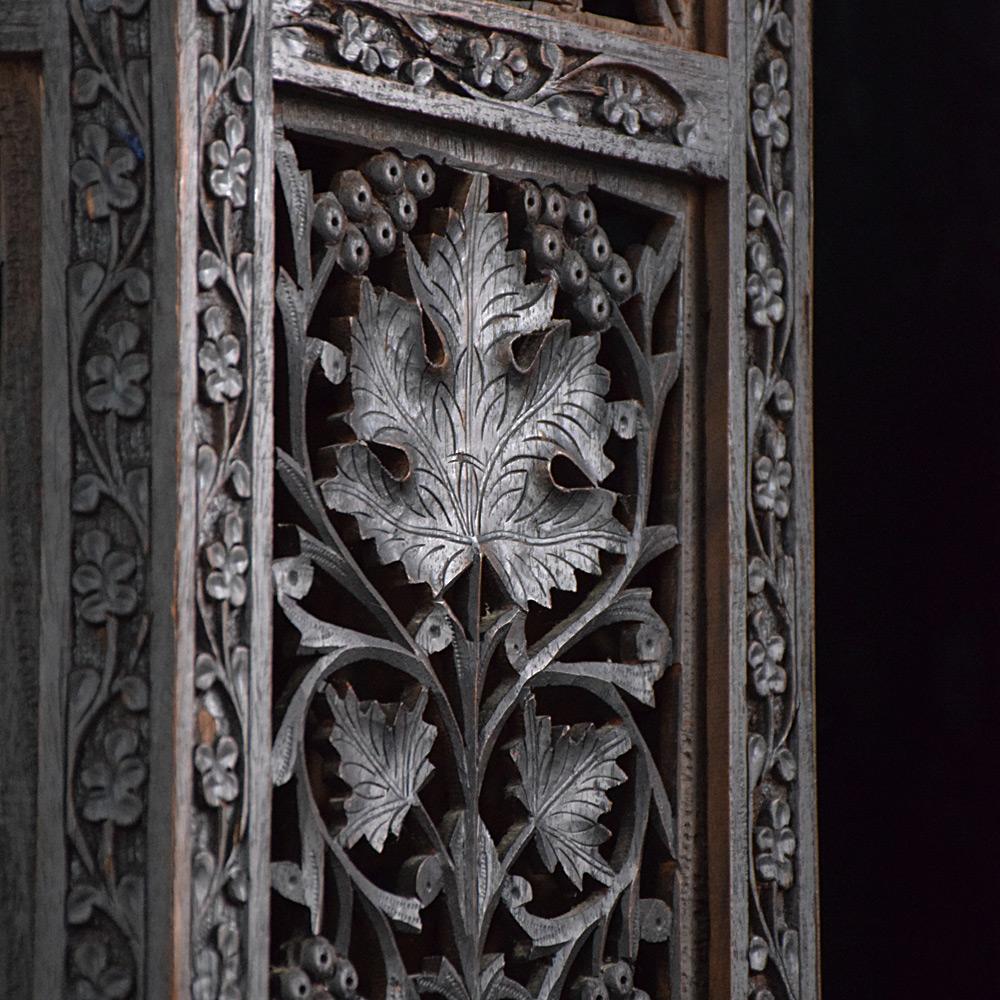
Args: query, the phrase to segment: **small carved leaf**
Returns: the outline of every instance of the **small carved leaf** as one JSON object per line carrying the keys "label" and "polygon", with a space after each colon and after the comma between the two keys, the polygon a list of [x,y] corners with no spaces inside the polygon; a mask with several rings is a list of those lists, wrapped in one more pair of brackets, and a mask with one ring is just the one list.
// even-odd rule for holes
{"label": "small carved leaf", "polygon": [[95,904],[100,900],[101,894],[98,889],[89,884],[77,884],[70,890],[67,900],[67,920],[72,925],[80,925],[85,923],[91,918]]}
{"label": "small carved leaf", "polygon": [[411,625],[417,645],[428,653],[432,654],[443,650],[450,644],[454,636],[454,624],[446,608],[442,602],[436,602],[416,617]]}
{"label": "small carved leaf", "polygon": [[215,861],[211,852],[207,850],[200,850],[194,855],[192,875],[195,899],[199,908],[207,898],[215,870]]}
{"label": "small carved leaf", "polygon": [[82,312],[90,303],[100,288],[106,273],[103,267],[95,261],[83,261],[72,266],[68,272],[68,290],[72,309],[74,313]]}
{"label": "small carved leaf", "polygon": [[582,875],[589,874],[606,885],[611,883],[614,873],[597,849],[611,834],[598,820],[612,806],[606,792],[626,781],[626,775],[614,761],[631,748],[631,739],[621,726],[607,725],[598,729],[589,723],[553,729],[551,718],[537,716],[533,696],[526,701],[524,709],[525,736],[509,750],[520,772],[521,783],[513,787],[512,792],[525,805],[534,824],[536,845],[549,871],[553,871],[557,862],[578,889],[582,887]]}
{"label": "small carved leaf", "polygon": [[204,289],[210,289],[219,279],[222,273],[222,264],[218,256],[211,251],[205,250],[199,254],[197,272],[200,285]]}
{"label": "small carved leaf", "polygon": [[307,338],[306,344],[307,358],[312,361],[319,360],[323,373],[331,384],[338,385],[345,379],[347,371],[347,359],[343,352],[334,344],[315,338]]}
{"label": "small carved leaf", "polygon": [[753,734],[748,741],[748,770],[749,788],[754,788],[762,775],[767,752],[766,743],[763,737],[758,734]]}
{"label": "small carved leaf", "polygon": [[250,103],[253,98],[253,80],[249,71],[244,66],[240,66],[235,70],[233,79],[234,89],[239,100],[245,103]]}
{"label": "small carved leaf", "polygon": [[79,106],[89,106],[94,104],[98,99],[103,78],[102,74],[96,70],[88,67],[83,67],[74,74],[72,85],[72,101]]}
{"label": "small carved leaf", "polygon": [[[503,874],[497,851],[491,836],[482,819],[478,818],[477,838],[475,856],[471,861],[475,866],[476,908],[475,925],[481,928],[487,912],[488,904],[499,885]],[[464,885],[466,875],[469,869],[466,860],[466,827],[464,813],[459,817],[449,843],[450,852],[456,863],[456,876],[460,886]],[[463,888],[459,898],[466,898],[466,892]],[[467,919],[473,920],[472,916],[467,914]]]}
{"label": "small carved leaf", "polygon": [[143,305],[149,302],[151,294],[151,285],[148,273],[140,268],[134,267],[129,269],[125,272],[124,291],[129,301],[136,305]]}
{"label": "small carved leaf", "polygon": [[360,702],[349,685],[343,699],[331,688],[327,688],[327,697],[335,721],[329,738],[340,757],[339,775],[353,791],[344,804],[348,822],[338,836],[350,848],[365,836],[377,852],[381,852],[388,834],[399,835],[405,816],[434,769],[428,758],[437,730],[421,718],[429,695],[422,688],[413,708],[398,703],[388,706],[389,712],[378,702]]}
{"label": "small carved leaf", "polygon": [[232,486],[237,496],[243,499],[248,499],[251,495],[251,478],[249,469],[246,463],[240,459],[235,459],[230,466],[230,474]]}
{"label": "small carved leaf", "polygon": [[83,473],[73,482],[72,497],[72,508],[75,513],[91,513],[97,508],[103,489],[103,481],[96,475],[89,473]]}
{"label": "small carved leaf", "polygon": [[544,107],[548,109],[551,114],[562,121],[571,122],[576,122],[578,119],[578,113],[569,102],[566,98],[560,95],[556,95],[545,102]]}
{"label": "small carved leaf", "polygon": [[130,674],[122,678],[116,685],[116,690],[120,694],[125,707],[134,712],[142,712],[148,707],[149,695],[148,685],[142,677],[134,674]]}
{"label": "small carved leaf", "polygon": [[299,824],[301,831],[301,862],[302,892],[305,906],[309,909],[311,917],[311,926],[314,933],[318,933],[321,919],[324,882],[325,846],[322,834],[309,813],[307,798],[308,793],[302,788],[301,783],[298,792],[299,816]]}
{"label": "small carved leaf", "polygon": [[[549,281],[526,285],[524,254],[508,251],[506,215],[487,212],[488,181],[484,174],[469,175],[460,210],[449,213],[445,234],[432,236],[427,263],[407,240],[407,267],[419,306],[362,281],[359,313],[352,326],[351,380],[355,405],[348,418],[360,441],[340,448],[337,476],[320,483],[327,506],[356,517],[363,538],[373,538],[383,562],[401,560],[411,581],[428,583],[437,595],[481,553],[490,563],[506,592],[523,608],[531,600],[549,607],[551,589],[576,590],[576,571],[599,573],[601,551],[622,553],[629,534],[612,513],[615,495],[596,486],[614,469],[603,450],[610,430],[605,399],[610,374],[598,364],[599,334],[571,336],[568,323],[551,323],[556,287]],[[592,484],[589,488],[563,489],[552,480],[549,463],[559,454],[571,460]],[[380,462],[368,442],[403,450],[409,463],[409,474],[399,479]],[[434,325],[445,359],[433,366],[425,353],[422,314]],[[527,369],[515,361],[513,346],[521,338],[540,334],[541,343]]]}

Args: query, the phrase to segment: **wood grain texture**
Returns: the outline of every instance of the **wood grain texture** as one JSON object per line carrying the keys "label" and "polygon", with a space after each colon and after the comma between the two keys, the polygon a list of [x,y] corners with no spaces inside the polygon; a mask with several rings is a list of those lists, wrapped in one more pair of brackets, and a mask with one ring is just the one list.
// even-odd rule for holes
{"label": "wood grain texture", "polygon": [[40,539],[41,368],[38,347],[41,335],[41,178],[37,169],[41,152],[41,108],[40,63],[34,60],[0,58],[0,425],[0,608],[0,681],[4,694],[0,708],[0,912],[5,930],[0,948],[0,994],[30,994],[32,976],[35,887],[38,759]]}

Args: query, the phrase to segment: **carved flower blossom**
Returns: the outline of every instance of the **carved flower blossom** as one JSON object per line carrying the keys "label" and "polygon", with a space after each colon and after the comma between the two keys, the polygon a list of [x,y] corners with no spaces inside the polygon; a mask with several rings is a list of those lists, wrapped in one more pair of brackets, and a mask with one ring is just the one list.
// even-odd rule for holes
{"label": "carved flower blossom", "polygon": [[72,579],[73,588],[82,598],[80,605],[80,615],[91,624],[103,624],[109,615],[120,616],[130,615],[137,605],[136,589],[127,582],[135,572],[136,562],[132,555],[123,551],[112,551],[109,535],[104,530],[96,529],[87,532],[82,536],[80,547],[85,561],[76,569]]}
{"label": "carved flower blossom", "polygon": [[73,166],[71,173],[72,180],[82,193],[88,216],[91,220],[106,218],[112,210],[127,209],[134,205],[138,196],[138,188],[128,175],[135,169],[137,162],[136,157],[132,150],[124,146],[110,146],[110,137],[106,128],[98,124],[87,124],[82,131],[80,145],[82,156]]}
{"label": "carved flower blossom", "polygon": [[786,120],[791,110],[791,96],[786,87],[788,76],[788,67],[784,59],[776,58],[771,61],[768,66],[769,83],[760,83],[755,86],[753,92],[753,102],[755,106],[752,116],[752,124],[755,134],[762,138],[770,138],[776,148],[781,149],[787,146],[789,139],[789,128]]}
{"label": "carved flower blossom", "polygon": [[212,543],[206,550],[206,557],[212,569],[206,580],[205,587],[209,595],[219,601],[229,600],[236,607],[244,605],[247,594],[247,585],[244,576],[249,563],[249,556],[246,548],[242,543],[243,526],[240,516],[234,512],[226,516],[224,523],[224,540]]}
{"label": "carved flower blossom", "polygon": [[784,891],[791,888],[794,878],[794,870],[792,860],[796,847],[796,838],[790,826],[791,820],[791,810],[786,800],[771,796],[768,801],[768,809],[771,825],[763,825],[756,827],[754,837],[759,852],[756,858],[756,869],[763,880],[776,882]]}
{"label": "carved flower blossom", "polygon": [[767,435],[767,454],[761,456],[754,462],[754,501],[758,508],[765,511],[773,511],[778,518],[785,518],[789,512],[790,500],[788,491],[792,478],[792,466],[785,458],[786,440],[784,434],[776,432]]}
{"label": "carved flower blossom", "polygon": [[199,351],[199,364],[205,375],[205,390],[210,399],[218,403],[238,398],[243,388],[243,377],[237,366],[240,356],[240,343],[236,336],[225,331],[225,314],[219,306],[211,306],[205,312],[203,321],[206,337]]}
{"label": "carved flower blossom", "polygon": [[236,115],[229,115],[226,119],[224,127],[225,141],[218,139],[212,142],[208,150],[208,157],[213,166],[209,178],[210,187],[217,196],[228,199],[234,207],[239,208],[246,204],[247,192],[246,176],[252,167],[252,153],[243,144],[245,136],[245,127],[243,121]]}
{"label": "carved flower blossom", "polygon": [[343,9],[336,18],[341,33],[336,45],[337,53],[348,63],[358,63],[365,72],[371,74],[377,71],[383,64],[389,71],[398,68],[402,61],[402,53],[394,39],[382,37],[382,28],[376,19],[370,16],[359,17],[353,10]]}
{"label": "carved flower blossom", "polygon": [[755,688],[759,695],[765,697],[772,693],[780,693],[785,690],[787,680],[786,671],[781,665],[785,650],[785,642],[782,636],[771,631],[771,623],[764,611],[759,611],[751,618],[756,638],[748,644],[747,659],[751,669]]}
{"label": "carved flower blossom", "polygon": [[517,76],[522,74],[528,69],[528,59],[523,47],[510,44],[509,40],[497,33],[492,33],[488,39],[476,37],[469,40],[467,47],[471,61],[470,70],[472,78],[476,85],[484,90],[494,85],[501,93],[507,93],[513,88]]}
{"label": "carved flower blossom", "polygon": [[145,764],[135,753],[138,747],[138,735],[133,729],[117,728],[106,733],[103,742],[103,759],[93,763],[83,770],[80,776],[81,783],[87,791],[82,808],[83,817],[92,822],[110,821],[119,826],[130,826],[138,820],[142,812],[142,800],[137,793],[146,780],[147,773]]}
{"label": "carved flower blossom", "polygon": [[121,1000],[130,994],[132,987],[132,977],[127,967],[115,964],[109,965],[109,956],[106,944],[98,939],[88,939],[76,947],[73,952],[73,965],[76,975],[72,987],[72,1000]]}
{"label": "carved flower blossom", "polygon": [[239,793],[239,781],[234,770],[239,758],[239,749],[236,740],[232,737],[227,735],[219,738],[214,747],[203,743],[195,749],[195,765],[202,777],[202,789],[204,797],[209,806],[215,808],[235,800]]}
{"label": "carved flower blossom", "polygon": [[638,135],[642,123],[654,128],[663,124],[665,117],[661,109],[645,98],[641,85],[637,82],[630,83],[620,76],[608,74],[602,80],[606,94],[599,106],[599,112],[608,123],[614,126],[619,126],[630,135]]}
{"label": "carved flower blossom", "polygon": [[133,16],[140,12],[146,5],[146,0],[85,0],[84,7],[89,11],[95,13],[104,13],[113,9],[127,17]]}
{"label": "carved flower blossom", "polygon": [[780,293],[783,291],[784,276],[780,268],[773,265],[768,245],[763,240],[753,240],[748,251],[751,273],[747,281],[746,291],[752,319],[757,326],[768,329],[783,318],[785,311],[785,305]]}
{"label": "carved flower blossom", "polygon": [[92,384],[86,395],[87,405],[97,412],[113,412],[122,417],[136,417],[144,407],[145,397],[140,384],[148,375],[149,367],[148,359],[142,353],[131,353],[138,343],[139,329],[132,321],[125,320],[114,323],[104,334],[111,348],[111,354],[95,355],[88,360],[85,370],[88,379]]}

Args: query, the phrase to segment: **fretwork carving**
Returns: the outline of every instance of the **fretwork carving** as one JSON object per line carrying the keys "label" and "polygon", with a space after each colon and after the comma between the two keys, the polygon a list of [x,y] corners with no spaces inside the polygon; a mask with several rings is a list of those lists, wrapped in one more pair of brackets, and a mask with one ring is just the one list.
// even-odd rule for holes
{"label": "fretwork carving", "polygon": [[659,225],[650,244],[616,254],[590,197],[526,179],[509,183],[383,152],[333,174],[321,193],[286,139],[276,149],[288,229],[280,236],[277,293],[286,385],[278,439],[282,555],[274,564],[275,595],[286,621],[276,660],[279,711],[272,757],[276,816],[295,817],[294,833],[277,836],[272,875],[283,926],[300,928],[275,955],[275,989],[283,995],[443,996],[457,1000],[575,996],[644,998],[639,955],[655,948],[659,964],[669,961],[672,882],[661,875],[676,868],[675,821],[649,719],[673,645],[642,572],[677,544],[676,529],[649,516],[653,460],[662,405],[678,373],[679,352],[662,347],[655,313],[677,267],[682,222]]}

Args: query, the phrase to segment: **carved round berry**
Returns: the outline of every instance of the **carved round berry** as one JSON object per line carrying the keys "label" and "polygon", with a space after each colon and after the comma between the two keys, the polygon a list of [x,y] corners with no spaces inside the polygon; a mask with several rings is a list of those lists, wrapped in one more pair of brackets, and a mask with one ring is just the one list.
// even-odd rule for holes
{"label": "carved round berry", "polygon": [[586,232],[597,223],[597,213],[591,198],[585,194],[577,194],[568,201],[566,208],[566,224],[574,234],[582,234]]}
{"label": "carved round berry", "polygon": [[601,273],[600,278],[604,286],[615,300],[621,302],[630,297],[633,291],[633,276],[631,268],[625,259],[617,254],[613,254],[608,264]]}
{"label": "carved round berry", "polygon": [[317,199],[315,211],[313,217],[313,226],[319,236],[328,246],[336,246],[342,238],[347,222],[343,208],[334,194],[330,192],[322,193]]}
{"label": "carved round berry", "polygon": [[611,312],[610,301],[607,292],[599,282],[594,279],[590,279],[587,289],[573,301],[573,305],[576,313],[585,326],[594,329],[604,328],[610,321]]}
{"label": "carved round berry", "polygon": [[344,237],[340,246],[339,262],[344,270],[350,274],[360,274],[366,270],[370,261],[371,250],[360,229],[356,226],[349,224],[345,229]]}
{"label": "carved round berry", "polygon": [[372,157],[364,163],[362,169],[364,174],[374,188],[382,194],[395,194],[403,189],[405,177],[405,167],[401,158],[395,153],[391,151],[385,151]]}
{"label": "carved round berry", "polygon": [[566,293],[574,296],[579,294],[587,288],[590,275],[589,269],[581,254],[572,249],[566,249],[562,257],[558,271],[560,287]]}
{"label": "carved round berry", "polygon": [[546,187],[542,193],[542,211],[540,220],[543,224],[561,228],[566,218],[566,200],[564,194],[554,187]]}
{"label": "carved round berry", "polygon": [[631,1000],[651,1000],[650,996],[646,991],[639,989],[634,989],[631,995]]}
{"label": "carved round berry", "polygon": [[507,196],[508,210],[510,218],[510,228],[514,231],[522,230],[538,222],[541,216],[542,208],[542,197],[540,189],[532,181],[519,181],[510,191]]}
{"label": "carved round berry", "polygon": [[417,220],[417,201],[414,195],[408,190],[404,190],[386,201],[386,206],[397,227],[404,232],[412,230]]}
{"label": "carved round berry", "polygon": [[416,159],[407,164],[405,170],[405,183],[407,188],[416,198],[421,200],[433,194],[436,184],[435,173],[427,161],[423,159]]}
{"label": "carved round berry", "polygon": [[602,980],[595,977],[581,977],[577,982],[575,986],[574,993],[577,1000],[609,1000],[608,992]]}
{"label": "carved round berry", "polygon": [[397,238],[397,232],[395,224],[387,211],[379,206],[363,228],[364,233],[372,252],[375,257],[384,257],[395,249]]}
{"label": "carved round berry", "polygon": [[332,945],[325,937],[317,936],[306,939],[303,943],[301,951],[301,963],[306,972],[314,979],[326,980],[333,973],[336,954]]}
{"label": "carved round berry", "polygon": [[610,242],[602,227],[595,227],[592,231],[577,239],[575,246],[589,266],[594,271],[601,271],[608,263],[612,254]]}
{"label": "carved round berry", "polygon": [[610,996],[619,1000],[628,1000],[633,988],[633,973],[631,967],[623,960],[605,965],[602,969],[603,980]]}
{"label": "carved round berry", "polygon": [[304,1000],[311,994],[312,984],[309,977],[302,969],[293,968],[283,971],[280,977],[280,989],[283,1000]]}
{"label": "carved round berry", "polygon": [[364,222],[370,217],[374,204],[374,196],[370,185],[363,175],[357,170],[347,170],[336,175],[334,189],[336,194],[348,216],[353,222]]}
{"label": "carved round berry", "polygon": [[540,225],[531,228],[531,251],[533,263],[541,270],[553,270],[557,268],[561,259],[565,248],[563,235],[560,230],[550,226]]}
{"label": "carved round berry", "polygon": [[351,1000],[355,997],[358,986],[358,977],[354,966],[347,957],[339,956],[335,960],[333,972],[329,981],[329,987],[334,996],[342,1000]]}

